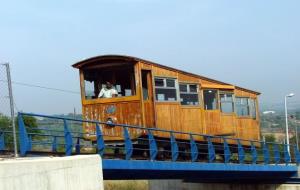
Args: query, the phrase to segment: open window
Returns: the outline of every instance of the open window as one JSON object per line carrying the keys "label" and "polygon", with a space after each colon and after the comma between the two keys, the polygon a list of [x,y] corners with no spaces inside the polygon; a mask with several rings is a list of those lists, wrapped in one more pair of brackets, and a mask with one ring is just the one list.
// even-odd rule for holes
{"label": "open window", "polygon": [[221,112],[226,113],[233,113],[234,111],[234,107],[233,92],[224,92],[224,91],[219,93],[220,99]]}
{"label": "open window", "polygon": [[218,91],[216,90],[203,90],[204,105],[204,109],[207,110],[214,110],[218,109],[218,105],[217,107],[218,101],[217,97]]}
{"label": "open window", "polygon": [[112,85],[110,89],[114,89],[114,97],[132,96],[136,94],[135,80],[134,73],[134,65],[130,64],[130,65],[115,66],[113,65],[97,68],[92,68],[83,70],[84,79],[85,99],[97,99],[101,90],[107,88],[105,84],[109,81]]}
{"label": "open window", "polygon": [[156,101],[161,102],[172,102],[177,101],[177,83],[176,79],[172,78],[167,78],[155,77],[155,89]]}
{"label": "open window", "polygon": [[198,84],[192,84],[180,83],[179,85],[180,95],[180,99],[181,105],[199,105]]}

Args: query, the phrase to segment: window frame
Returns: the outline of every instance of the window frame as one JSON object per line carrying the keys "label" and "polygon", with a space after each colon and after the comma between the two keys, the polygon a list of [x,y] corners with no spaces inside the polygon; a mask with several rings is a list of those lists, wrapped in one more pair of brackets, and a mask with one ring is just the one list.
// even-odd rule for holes
{"label": "window frame", "polygon": [[[179,88],[178,87],[179,95],[179,101],[181,106],[190,107],[201,107],[201,99],[199,94],[200,90],[200,85],[198,83],[186,82],[180,82],[180,80],[178,84]],[[181,94],[193,94],[193,95],[197,94],[198,101],[198,105],[186,105],[181,103]],[[180,91],[180,85],[187,85],[187,91],[185,92]],[[191,92],[190,89],[190,85],[196,85],[196,92]]]}
{"label": "window frame", "polygon": [[[253,120],[257,120],[258,116],[257,115],[257,100],[258,99],[254,98],[249,97],[248,99],[249,111],[250,113],[249,116],[250,114],[249,118],[250,116]],[[254,101],[253,102],[254,107],[253,108],[250,102],[250,101]],[[255,117],[253,114],[253,110],[255,110]]]}
{"label": "window frame", "polygon": [[[208,88],[204,88],[203,90],[202,88],[202,93],[203,109],[206,111],[215,111],[219,110],[220,112],[220,106],[219,93],[219,89]],[[205,98],[204,91],[210,91],[208,90],[215,91],[216,91],[216,109],[206,109],[205,106]]]}
{"label": "window frame", "polygon": [[[154,101],[157,103],[177,103],[179,102],[180,104],[179,97],[180,99],[179,94],[179,86],[178,79],[174,77],[162,76],[154,76],[153,78],[154,86],[153,84],[154,94]],[[157,99],[156,89],[175,89],[176,95],[176,100],[174,101],[166,101],[168,100],[161,101]],[[174,80],[175,84],[175,87],[167,87],[167,79],[169,79]],[[163,86],[156,86],[155,81],[157,79],[163,79]]]}
{"label": "window frame", "polygon": [[[85,71],[90,68],[88,67],[86,67],[79,70],[80,80],[80,86],[82,103],[83,105],[87,105],[97,103],[111,103],[116,102],[131,101],[135,101],[140,100],[138,92],[137,80],[139,77],[138,73],[136,72],[137,68],[137,64],[132,64],[133,70],[133,78],[135,87],[135,94],[130,96],[119,96],[111,98],[98,98],[87,99],[86,95],[85,82],[85,81],[89,81],[85,79]],[[114,87],[116,88],[115,84]],[[100,92],[101,88],[99,91]]]}
{"label": "window frame", "polygon": [[[235,95],[233,91],[226,91],[222,90],[224,91],[219,91],[218,95],[219,97],[219,109],[222,114],[226,114],[230,115],[236,113],[236,106],[235,99]],[[222,102],[227,103],[232,103],[232,112],[223,112],[222,109]],[[225,95],[223,94],[227,95],[225,94],[231,94],[232,96],[232,101],[222,101],[221,99],[221,95]]]}
{"label": "window frame", "polygon": [[[235,112],[237,116],[237,117],[242,118],[251,118],[251,112],[249,102],[249,98],[251,97],[240,96],[236,96],[235,99]],[[239,115],[238,112],[238,108],[237,110],[238,105],[237,103],[237,99],[246,99],[247,105],[248,115]]]}

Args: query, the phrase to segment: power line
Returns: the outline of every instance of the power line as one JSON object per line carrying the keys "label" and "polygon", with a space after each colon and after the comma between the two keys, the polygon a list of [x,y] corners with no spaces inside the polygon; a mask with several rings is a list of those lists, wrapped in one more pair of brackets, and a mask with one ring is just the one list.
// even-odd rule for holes
{"label": "power line", "polygon": [[[32,87],[44,89],[57,91],[69,93],[76,94],[80,94],[79,92],[70,90],[67,90],[55,88],[42,86],[38,85],[25,83],[12,81],[13,84],[25,86],[30,87]],[[6,82],[4,83],[8,82],[4,80],[0,80],[0,82]]]}

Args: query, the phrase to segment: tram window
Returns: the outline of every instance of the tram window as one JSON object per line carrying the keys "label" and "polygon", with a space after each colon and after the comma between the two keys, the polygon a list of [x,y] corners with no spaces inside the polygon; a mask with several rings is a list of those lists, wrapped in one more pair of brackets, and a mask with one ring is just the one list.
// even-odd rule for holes
{"label": "tram window", "polygon": [[216,110],[217,108],[217,90],[205,90],[203,91],[204,99],[204,106],[205,110]]}
{"label": "tram window", "polygon": [[[119,97],[126,96],[132,96],[136,94],[135,79],[134,74],[134,70],[133,66],[128,66],[120,67],[112,66],[110,67],[106,67],[102,68],[85,70],[84,72],[85,88],[85,95],[86,99],[107,98]],[[98,97],[100,93],[101,89],[107,89],[107,82],[112,83],[112,93],[110,93],[114,95],[104,96]]]}
{"label": "tram window", "polygon": [[180,84],[179,87],[180,88],[180,92],[188,92],[187,88],[187,84]]}
{"label": "tram window", "polygon": [[164,79],[158,78],[156,78],[155,81],[155,86],[158,87],[164,87]]}
{"label": "tram window", "polygon": [[229,92],[222,92],[220,93],[220,97],[221,111],[224,113],[233,113],[234,111],[234,107],[233,94]]}
{"label": "tram window", "polygon": [[196,84],[190,84],[189,87],[189,91],[191,92],[198,93],[198,89]]}
{"label": "tram window", "polygon": [[90,82],[91,81],[85,81],[85,93],[86,99],[92,99],[95,95],[94,85],[94,81]]}
{"label": "tram window", "polygon": [[198,89],[196,84],[185,84],[181,83],[179,86],[180,90],[180,97],[181,105],[199,105],[199,100]]}
{"label": "tram window", "polygon": [[177,94],[176,83],[176,79],[166,78],[155,78],[155,88],[156,100],[158,101],[162,101],[162,102],[166,101],[170,101],[172,102],[177,101]]}
{"label": "tram window", "polygon": [[142,88],[143,96],[143,100],[148,100],[149,98],[148,86],[147,75],[148,74],[147,71],[142,71]]}
{"label": "tram window", "polygon": [[175,80],[173,79],[166,79],[166,86],[169,87],[174,87],[175,89]]}
{"label": "tram window", "polygon": [[248,98],[242,97],[236,97],[236,112],[238,116],[248,116],[250,115],[249,104]]}
{"label": "tram window", "polygon": [[255,99],[249,99],[249,104],[251,115],[252,118],[255,119],[256,119],[256,104]]}

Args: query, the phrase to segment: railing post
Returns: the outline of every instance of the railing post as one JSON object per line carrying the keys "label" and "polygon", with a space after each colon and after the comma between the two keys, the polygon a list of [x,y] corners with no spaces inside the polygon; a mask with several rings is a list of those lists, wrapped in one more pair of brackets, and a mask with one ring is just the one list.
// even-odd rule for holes
{"label": "railing post", "polygon": [[80,154],[80,137],[77,137],[77,141],[75,146],[75,150],[76,154]]}
{"label": "railing post", "polygon": [[133,152],[133,147],[131,139],[127,129],[127,127],[123,127],[124,137],[125,143],[126,159],[126,160],[130,160],[131,157]]}
{"label": "railing post", "polygon": [[0,150],[5,150],[5,143],[4,132],[0,131]]}
{"label": "railing post", "polygon": [[65,154],[68,156],[72,155],[73,143],[72,136],[69,130],[68,125],[66,119],[63,119],[64,125],[64,130],[65,146]]}
{"label": "railing post", "polygon": [[198,148],[196,143],[195,142],[192,134],[190,134],[190,140],[191,156],[191,161],[193,162],[197,161],[199,152],[198,153]]}
{"label": "railing post", "polygon": [[242,164],[244,163],[245,155],[245,153],[242,145],[239,139],[237,139],[238,147],[238,155],[239,163]]}
{"label": "railing post", "polygon": [[298,146],[294,146],[294,151],[296,164],[299,165],[300,163],[300,153],[297,147]]}
{"label": "railing post", "polygon": [[170,131],[171,150],[172,156],[172,160],[174,163],[177,159],[179,155],[178,148],[178,146],[175,138],[172,131],[171,133]]}
{"label": "railing post", "polygon": [[279,149],[278,144],[273,144],[273,146],[274,160],[276,165],[280,164],[280,158],[281,160],[280,156],[280,152]]}
{"label": "railing post", "polygon": [[251,152],[252,160],[252,164],[256,164],[257,162],[257,151],[255,145],[253,141],[251,141]]}
{"label": "railing post", "polygon": [[223,137],[224,150],[223,154],[224,152],[224,163],[229,163],[231,158],[231,152],[229,146],[225,137]]}
{"label": "railing post", "polygon": [[21,113],[18,113],[18,118],[19,134],[20,151],[20,154],[21,156],[25,156],[28,150],[28,145],[29,139],[28,141],[28,136],[25,126],[22,115]]}
{"label": "railing post", "polygon": [[215,154],[215,150],[213,144],[211,140],[211,137],[208,136],[207,138],[208,148],[208,159],[209,163],[212,163],[215,159],[216,155]]}
{"label": "railing post", "polygon": [[52,152],[57,152],[57,137],[55,136],[53,137],[52,146]]}
{"label": "railing post", "polygon": [[100,128],[99,124],[97,122],[96,124],[96,128],[97,144],[97,151],[101,157],[104,155],[105,145],[103,136],[102,131]]}
{"label": "railing post", "polygon": [[291,158],[288,150],[288,146],[290,145],[284,144],[284,160],[287,166],[290,162],[291,160]]}
{"label": "railing post", "polygon": [[266,142],[263,142],[263,148],[264,162],[265,165],[269,164],[270,160],[270,156],[268,147]]}
{"label": "railing post", "polygon": [[151,131],[151,130],[148,129],[148,134],[149,146],[150,160],[153,160],[151,161],[155,160],[158,153],[157,145],[153,135]]}

